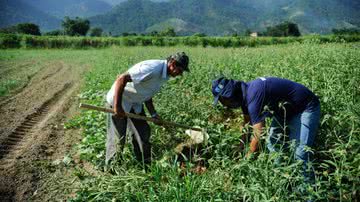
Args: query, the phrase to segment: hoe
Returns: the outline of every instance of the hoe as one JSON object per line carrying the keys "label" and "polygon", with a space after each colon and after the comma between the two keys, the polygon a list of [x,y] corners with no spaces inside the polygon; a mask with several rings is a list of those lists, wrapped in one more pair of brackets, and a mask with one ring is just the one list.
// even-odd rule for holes
{"label": "hoe", "polygon": [[[197,151],[197,144],[201,149],[201,144],[207,144],[207,139],[208,141],[209,136],[204,129],[200,128],[193,127],[181,124],[168,121],[155,119],[131,113],[125,113],[125,116],[129,118],[133,118],[148,121],[159,124],[165,126],[165,125],[187,129],[185,132],[190,138],[186,141],[178,144],[174,150],[177,154],[179,158],[181,170],[185,173],[186,166],[185,159],[192,159],[192,157]],[[92,105],[84,104],[80,103],[80,108],[82,108],[99,111],[109,113],[114,113],[114,110],[110,108],[100,107]],[[202,166],[202,161],[198,161],[196,167],[190,170],[195,173],[200,174],[206,171],[206,167]],[[141,146],[141,141],[139,137],[136,137],[139,144]],[[142,147],[140,146],[140,150],[142,151]]]}
{"label": "hoe", "polygon": [[[200,144],[207,141],[208,137],[208,135],[204,129],[181,124],[173,122],[162,120],[160,120],[135,114],[131,113],[125,113],[125,116],[129,118],[133,118],[147,121],[155,123],[162,125],[172,126],[187,129],[186,133],[190,138],[190,144]],[[79,107],[82,108],[93,110],[110,113],[114,113],[114,110],[110,108],[100,107],[92,105],[80,103]]]}

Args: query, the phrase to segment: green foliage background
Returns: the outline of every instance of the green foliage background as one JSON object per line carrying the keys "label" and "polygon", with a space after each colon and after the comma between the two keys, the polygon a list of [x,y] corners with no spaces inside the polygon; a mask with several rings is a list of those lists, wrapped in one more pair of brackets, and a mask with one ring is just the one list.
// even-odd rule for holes
{"label": "green foliage background", "polygon": [[[328,43],[343,43],[360,41],[360,35],[312,35],[301,37],[219,37],[203,37],[199,36],[179,37],[163,37],[141,36],[111,37],[80,37],[60,36],[36,36],[12,34],[0,34],[0,49],[17,48],[25,48],[29,49],[38,48],[73,48],[77,49],[94,48],[103,48],[113,46],[157,46],[161,47],[166,46],[190,46],[194,47],[198,46],[207,47],[222,47],[226,48],[235,47],[255,47],[263,45],[269,45],[295,43],[315,43],[319,44]],[[62,34],[59,30],[57,34]]]}
{"label": "green foliage background", "polygon": [[[159,113],[164,119],[186,124],[200,126],[207,129],[210,139],[205,152],[210,158],[207,172],[202,175],[195,175],[189,171],[182,177],[173,150],[177,143],[184,138],[184,131],[176,129],[168,130],[152,125],[153,163],[149,172],[144,172],[139,164],[133,157],[131,144],[127,144],[124,151],[107,167],[104,163],[104,150],[106,130],[105,123],[105,115],[90,111],[83,111],[82,115],[71,121],[66,127],[82,127],[84,138],[79,147],[82,159],[93,163],[98,169],[97,174],[92,174],[85,169],[80,168],[75,174],[81,180],[81,184],[73,201],[249,201],[303,201],[309,196],[322,201],[330,200],[354,201],[359,192],[360,130],[359,112],[360,90],[359,85],[360,81],[360,43],[340,44],[327,44],[321,45],[309,42],[305,44],[269,46],[260,48],[243,48],[237,49],[172,47],[168,48],[144,47],[110,48],[98,51],[92,71],[86,75],[86,86],[80,96],[82,102],[100,105],[104,105],[104,96],[118,74],[128,69],[132,65],[145,59],[163,58],[176,51],[185,51],[190,57],[191,72],[180,78],[170,80],[155,98],[155,105]],[[240,136],[244,131],[238,130],[241,120],[239,111],[235,111],[232,119],[227,119],[222,108],[212,108],[211,80],[222,74],[235,79],[248,81],[260,76],[276,76],[290,79],[303,84],[311,89],[320,97],[322,109],[321,125],[314,151],[315,156],[316,188],[304,186],[298,163],[292,161],[292,152],[281,154],[285,160],[280,166],[273,165],[276,155],[270,155],[264,147],[257,158],[247,160],[243,158],[244,153],[237,150]],[[302,194],[305,188],[309,194]],[[194,165],[189,161],[189,169]]]}
{"label": "green foliage background", "polygon": [[[186,73],[180,78],[170,80],[154,98],[156,108],[161,116],[165,119],[189,125],[200,126],[207,129],[210,138],[203,157],[208,157],[208,170],[202,175],[195,175],[189,170],[195,165],[190,161],[186,172],[180,171],[173,148],[186,137],[182,129],[164,129],[152,124],[153,162],[149,172],[144,172],[141,165],[134,158],[131,145],[127,144],[123,153],[118,155],[109,166],[105,166],[104,158],[106,129],[105,114],[92,111],[82,111],[80,115],[68,121],[65,125],[71,133],[80,127],[83,137],[82,142],[75,147],[77,155],[67,154],[60,165],[51,163],[52,175],[61,175],[55,183],[47,182],[43,187],[39,187],[39,193],[49,193],[45,196],[52,201],[64,200],[64,196],[70,196],[69,201],[263,201],[304,201],[309,195],[302,194],[305,188],[315,201],[356,201],[359,193],[360,159],[360,123],[359,118],[360,84],[360,43],[329,43],[321,44],[315,39],[301,43],[273,45],[251,48],[223,48],[178,46],[166,47],[113,47],[101,49],[38,49],[34,50],[18,49],[2,50],[0,57],[0,66],[9,67],[16,65],[32,68],[23,68],[17,72],[3,68],[0,72],[5,77],[0,79],[0,96],[26,83],[29,76],[46,67],[48,61],[54,62],[59,61],[76,66],[89,66],[91,70],[84,77],[86,82],[79,94],[80,101],[101,106],[104,102],[104,96],[117,76],[137,62],[148,59],[165,58],[173,52],[184,51],[190,56],[191,73]],[[277,155],[270,155],[264,147],[264,137],[260,154],[255,158],[248,160],[244,159],[244,152],[238,150],[240,135],[251,129],[238,130],[241,120],[241,111],[234,111],[229,120],[225,115],[230,113],[218,108],[212,108],[211,80],[222,74],[235,79],[248,81],[260,76],[277,76],[290,79],[303,84],[312,90],[320,97],[322,112],[319,135],[314,149],[316,177],[316,188],[312,189],[304,186],[298,163],[292,160],[292,151],[280,155],[285,159],[280,166],[273,165]],[[62,168],[73,174],[71,176],[62,174]],[[7,74],[15,76],[10,78]]]}

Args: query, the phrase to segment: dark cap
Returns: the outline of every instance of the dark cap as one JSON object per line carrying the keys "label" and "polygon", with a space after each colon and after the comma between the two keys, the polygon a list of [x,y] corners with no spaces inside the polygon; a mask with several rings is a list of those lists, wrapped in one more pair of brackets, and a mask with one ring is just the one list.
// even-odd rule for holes
{"label": "dark cap", "polygon": [[184,53],[186,52],[179,52],[175,54],[170,56],[170,60],[171,59],[175,60],[177,64],[181,66],[184,70],[185,71],[189,71],[188,65],[189,63],[189,57]]}
{"label": "dark cap", "polygon": [[212,93],[214,97],[214,101],[213,105],[216,106],[218,102],[220,96],[226,98],[230,98],[234,96],[235,91],[236,81],[231,79],[230,80],[223,77],[221,77],[217,79],[212,81]]}

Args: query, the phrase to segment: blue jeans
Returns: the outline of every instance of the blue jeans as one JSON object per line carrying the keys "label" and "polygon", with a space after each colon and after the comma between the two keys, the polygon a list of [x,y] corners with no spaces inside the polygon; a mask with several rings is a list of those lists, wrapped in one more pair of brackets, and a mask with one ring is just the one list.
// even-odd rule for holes
{"label": "blue jeans", "polygon": [[320,106],[319,102],[315,101],[311,101],[307,106],[305,110],[291,117],[288,121],[284,121],[284,119],[278,117],[274,117],[270,128],[268,141],[267,146],[270,152],[275,152],[280,150],[283,146],[287,147],[284,141],[287,136],[290,141],[295,141],[295,150],[294,159],[303,161],[303,172],[306,182],[314,183],[314,173],[313,169],[308,170],[308,163],[311,159],[311,153],[307,151],[306,147],[312,147],[314,143],[315,138],[319,124],[320,116]]}

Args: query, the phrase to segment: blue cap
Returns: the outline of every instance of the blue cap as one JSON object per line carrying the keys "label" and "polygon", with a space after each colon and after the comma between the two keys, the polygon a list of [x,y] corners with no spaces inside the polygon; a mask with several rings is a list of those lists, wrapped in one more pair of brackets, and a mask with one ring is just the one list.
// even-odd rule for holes
{"label": "blue cap", "polygon": [[212,92],[214,97],[214,101],[213,106],[216,106],[218,102],[220,96],[222,97],[229,98],[233,96],[236,82],[234,80],[230,80],[223,77],[217,79],[212,81]]}

